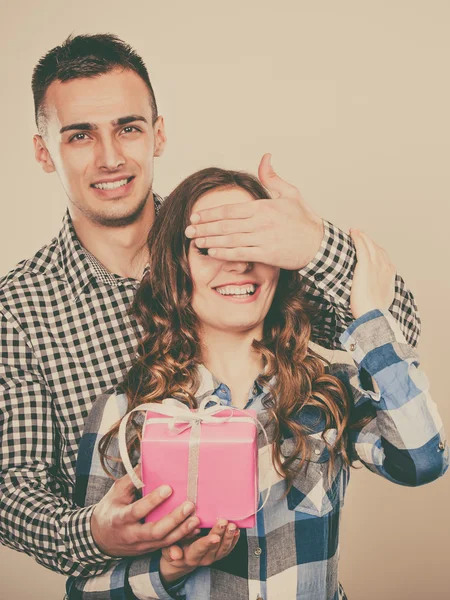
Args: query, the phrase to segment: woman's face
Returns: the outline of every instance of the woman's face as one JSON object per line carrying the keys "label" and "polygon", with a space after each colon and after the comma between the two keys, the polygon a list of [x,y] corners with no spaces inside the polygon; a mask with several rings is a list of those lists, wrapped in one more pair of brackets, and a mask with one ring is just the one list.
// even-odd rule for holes
{"label": "woman's face", "polygon": [[[193,291],[192,306],[203,327],[229,332],[243,332],[254,331],[254,337],[261,337],[264,320],[271,305],[279,278],[279,268],[259,263],[235,262],[220,260],[201,253],[193,241],[190,242],[188,257],[193,283]],[[212,190],[200,197],[194,205],[193,212],[228,204],[257,201],[246,191],[240,187]]]}

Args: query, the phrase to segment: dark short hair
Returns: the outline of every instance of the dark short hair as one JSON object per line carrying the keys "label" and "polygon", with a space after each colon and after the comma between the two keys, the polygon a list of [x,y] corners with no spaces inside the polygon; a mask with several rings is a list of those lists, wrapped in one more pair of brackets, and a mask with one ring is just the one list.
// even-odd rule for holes
{"label": "dark short hair", "polygon": [[32,82],[36,124],[40,132],[45,130],[45,95],[51,83],[58,80],[64,82],[72,79],[92,77],[108,73],[118,67],[134,71],[145,83],[149,91],[153,120],[153,124],[158,116],[156,100],[147,70],[143,60],[131,47],[115,35],[111,34],[97,34],[93,35],[78,35],[74,37],[70,35],[63,44],[52,49],[41,58],[33,71]]}

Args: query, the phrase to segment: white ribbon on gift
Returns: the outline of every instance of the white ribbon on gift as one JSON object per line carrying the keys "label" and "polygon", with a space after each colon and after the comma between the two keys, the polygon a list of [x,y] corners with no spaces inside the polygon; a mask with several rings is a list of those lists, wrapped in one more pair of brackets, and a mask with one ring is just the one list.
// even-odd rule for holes
{"label": "white ribbon on gift", "polygon": [[[146,424],[167,424],[170,430],[174,431],[177,435],[190,428],[188,468],[188,476],[187,499],[195,504],[197,499],[198,469],[201,423],[217,424],[227,422],[253,422],[260,428],[265,437],[267,451],[269,451],[269,442],[266,431],[260,422],[245,411],[221,404],[217,396],[211,395],[203,399],[197,410],[192,410],[185,404],[174,398],[164,399],[162,403],[150,403],[142,404],[128,412],[121,421],[119,428],[119,452],[126,470],[136,488],[141,489],[144,484],[137,476],[131,464],[126,443],[126,428],[130,415],[135,412],[145,412],[149,411],[165,415],[161,417],[154,417],[147,419]],[[256,512],[262,509],[268,501],[272,485],[270,483],[264,502]],[[231,413],[227,416],[220,417],[215,414],[227,410]],[[252,513],[248,515],[228,520],[242,520],[256,513]],[[244,416],[234,416],[238,413]],[[206,408],[211,401],[211,406]]]}

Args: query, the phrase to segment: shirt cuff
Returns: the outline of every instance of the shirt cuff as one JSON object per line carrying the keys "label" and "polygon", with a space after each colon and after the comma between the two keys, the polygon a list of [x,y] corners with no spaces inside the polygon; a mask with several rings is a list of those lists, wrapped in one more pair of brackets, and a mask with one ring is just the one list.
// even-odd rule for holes
{"label": "shirt cuff", "polygon": [[71,555],[76,557],[79,562],[88,564],[109,563],[121,560],[103,553],[97,546],[92,535],[91,526],[91,520],[95,505],[72,511],[68,516],[63,517],[62,522],[64,533],[64,538],[67,542],[68,551]]}
{"label": "shirt cuff", "polygon": [[324,229],[324,233],[320,247],[312,261],[299,270],[300,275],[306,279],[313,280],[316,286],[323,290],[328,289],[330,292],[336,288],[337,294],[337,300],[342,299],[342,302],[347,302],[350,295],[351,288],[352,274],[355,265],[356,255],[351,238],[330,222],[323,220]]}

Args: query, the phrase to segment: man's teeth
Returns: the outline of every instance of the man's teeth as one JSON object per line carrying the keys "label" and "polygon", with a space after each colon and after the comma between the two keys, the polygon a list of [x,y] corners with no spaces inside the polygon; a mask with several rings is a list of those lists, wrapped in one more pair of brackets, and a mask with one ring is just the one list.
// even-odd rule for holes
{"label": "man's teeth", "polygon": [[128,182],[128,178],[122,180],[113,182],[107,182],[95,184],[92,186],[99,189],[107,190],[116,189],[127,184]]}
{"label": "man's teeth", "polygon": [[239,296],[252,295],[255,291],[257,286],[253,284],[249,284],[244,286],[236,286],[232,285],[220,287],[216,288],[216,291],[222,295],[226,295],[226,296],[230,295]]}

